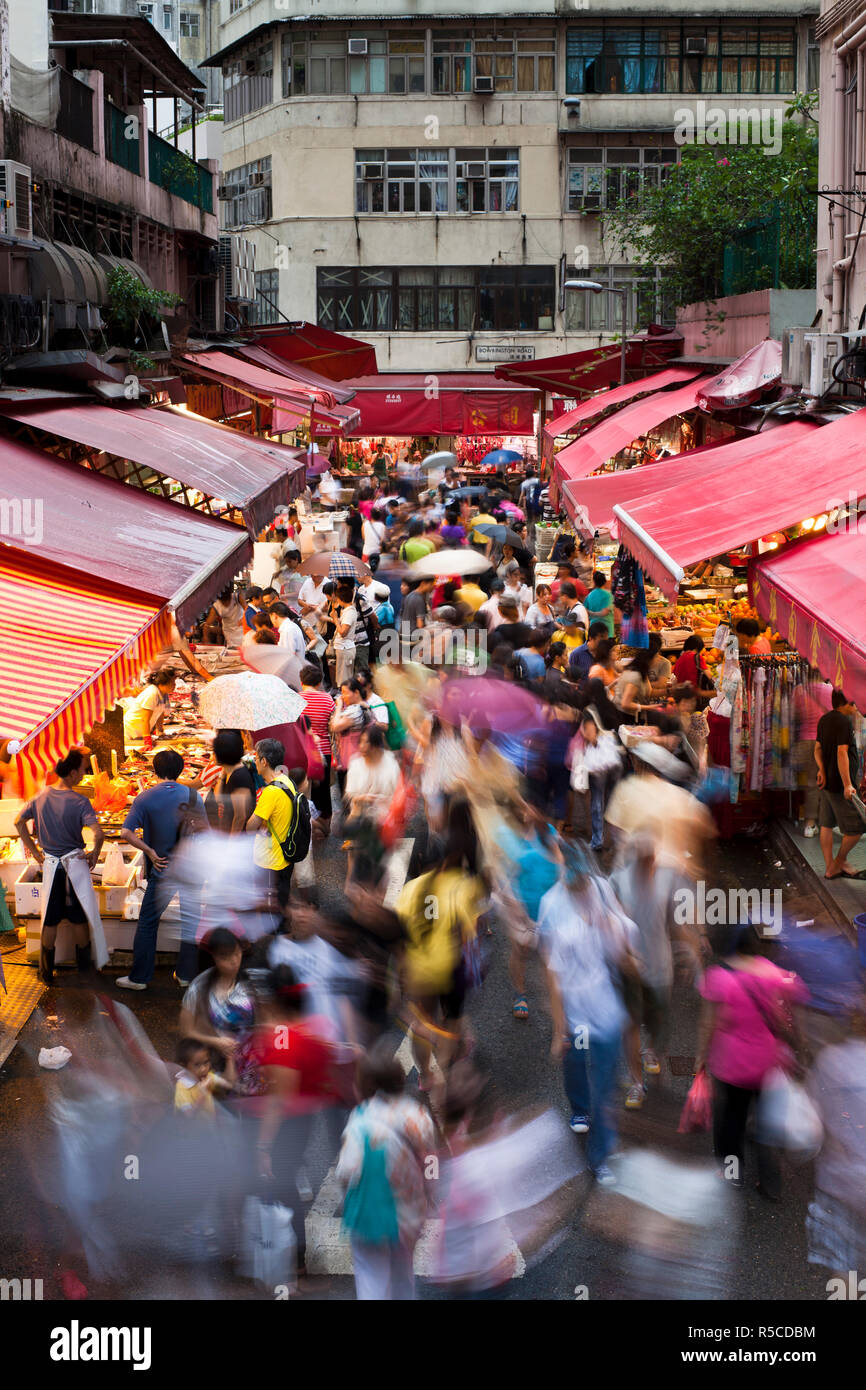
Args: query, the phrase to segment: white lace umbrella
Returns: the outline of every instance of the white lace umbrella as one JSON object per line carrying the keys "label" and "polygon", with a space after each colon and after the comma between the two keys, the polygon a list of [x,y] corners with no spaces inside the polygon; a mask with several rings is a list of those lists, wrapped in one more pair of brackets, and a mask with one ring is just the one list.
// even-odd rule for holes
{"label": "white lace umbrella", "polygon": [[306,708],[305,701],[281,679],[275,675],[247,672],[218,677],[205,686],[200,695],[200,710],[203,717],[213,729],[226,728],[254,731],[296,721]]}

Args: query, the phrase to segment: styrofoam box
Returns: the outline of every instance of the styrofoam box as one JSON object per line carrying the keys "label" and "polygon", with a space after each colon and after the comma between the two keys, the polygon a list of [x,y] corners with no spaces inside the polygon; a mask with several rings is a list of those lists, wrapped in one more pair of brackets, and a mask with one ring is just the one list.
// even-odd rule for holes
{"label": "styrofoam box", "polygon": [[[135,869],[136,878],[133,886],[138,886],[143,884],[145,880],[145,858],[143,852],[126,843],[120,843],[119,847],[126,867]],[[106,842],[101,850],[97,865],[92,874],[95,887],[100,886],[102,873],[110,842]]]}
{"label": "styrofoam box", "polygon": [[17,834],[14,827],[14,823],[21,809],[25,803],[22,799],[2,797],[0,801],[0,837],[11,837]]}
{"label": "styrofoam box", "polygon": [[0,861],[0,884],[5,888],[13,888],[22,871],[26,867],[27,859],[9,859]]}
{"label": "styrofoam box", "polygon": [[43,887],[41,866],[30,862],[19,874],[14,884],[15,894],[15,911],[18,916],[41,916]]}

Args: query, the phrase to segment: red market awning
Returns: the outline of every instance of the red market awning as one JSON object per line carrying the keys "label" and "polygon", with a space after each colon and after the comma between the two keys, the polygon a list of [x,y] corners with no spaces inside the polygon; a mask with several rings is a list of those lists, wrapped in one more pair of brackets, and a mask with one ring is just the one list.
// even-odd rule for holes
{"label": "red market awning", "polygon": [[331,401],[324,400],[324,404],[346,404],[352,399],[353,391],[297,362],[289,363],[264,346],[240,343],[232,347],[232,352],[270,370],[283,374],[301,388],[308,387],[327,393]]}
{"label": "red market awning", "polygon": [[614,512],[620,524],[620,539],[667,594],[673,597],[686,566],[717,556],[768,534],[799,523],[804,518],[828,512],[866,496],[866,413],[859,411],[820,428],[820,438],[811,433],[779,447],[777,430],[764,437],[764,452],[727,467],[720,456],[699,491],[687,484],[664,489],[628,508],[615,505]]}
{"label": "red market awning", "polygon": [[18,422],[136,464],[202,493],[207,499],[218,499],[239,513],[253,536],[272,521],[275,509],[300,493],[305,485],[305,460],[284,446],[255,438],[181,409],[140,407],[118,408],[87,402],[77,405],[63,403],[5,412]]}
{"label": "red market awning", "polygon": [[609,389],[582,401],[579,405],[545,424],[543,444],[546,456],[551,456],[554,439],[573,433],[600,414],[646,394],[694,379],[700,372],[696,369],[684,367],[672,367],[648,377]]}
{"label": "red market awning", "polygon": [[705,382],[698,403],[699,408],[708,412],[715,410],[732,410],[755,404],[766,391],[779,385],[781,381],[782,351],[781,343],[772,339],[766,339],[750,349],[722,372]]}
{"label": "red market awning", "polygon": [[169,642],[171,623],[170,612],[152,601],[138,600],[95,579],[87,580],[30,553],[3,546],[0,559],[0,737],[17,739],[22,745],[20,757],[31,777],[37,779],[87,733]]}
{"label": "red market awning", "polygon": [[[495,368],[495,377],[569,397],[596,391],[620,381],[621,351],[618,345],[606,344],[602,347]],[[628,339],[626,347],[626,373],[635,376],[645,376],[663,367],[670,358],[680,354],[683,346],[683,336],[675,331],[651,330]]]}
{"label": "red market awning", "polygon": [[183,354],[181,360],[205,379],[217,381],[255,400],[273,404],[272,433],[282,433],[296,429],[315,411],[317,420],[330,425],[334,432],[341,433],[358,418],[357,411],[345,406],[336,411],[332,393],[293,381],[280,371],[272,371],[246,359],[219,351]]}
{"label": "red market awning", "polygon": [[577,440],[560,451],[554,458],[554,479],[560,487],[568,481],[586,477],[641,435],[679,413],[695,409],[700,382],[693,381],[673,390],[658,392],[626,406],[598,423]]}
{"label": "red market awning", "polygon": [[533,435],[536,391],[497,381],[491,373],[455,372],[430,374],[381,374],[371,377],[359,377],[345,383],[356,391],[352,404],[360,410],[360,425],[352,431],[354,437],[395,437],[421,435]]}
{"label": "red market awning", "polygon": [[[768,433],[736,440],[723,440],[647,465],[565,483],[562,489],[562,499],[569,516],[591,534],[594,529],[610,529],[615,520],[614,505],[629,508],[641,500],[673,486],[700,486],[712,469],[766,454]],[[794,421],[779,426],[772,431],[774,446],[802,439],[819,427],[808,421]]]}
{"label": "red market awning", "polygon": [[89,579],[96,579],[121,588],[132,598],[154,600],[157,607],[166,604],[175,611],[180,630],[191,627],[218,594],[245,568],[253,552],[247,531],[108,478],[77,464],[70,464],[10,439],[0,439],[0,476],[14,479],[17,496],[34,500],[35,515],[23,518],[20,526],[7,527],[6,541],[25,555],[33,554]]}
{"label": "red market awning", "polygon": [[305,322],[257,328],[254,341],[288,363],[308,368],[327,379],[342,383],[348,378],[374,375],[377,371],[375,350],[369,343]]}
{"label": "red market awning", "polygon": [[861,711],[866,710],[866,609],[860,598],[866,585],[866,536],[858,533],[855,519],[852,531],[802,540],[752,562],[749,576],[751,599],[761,616],[836,687],[842,689]]}

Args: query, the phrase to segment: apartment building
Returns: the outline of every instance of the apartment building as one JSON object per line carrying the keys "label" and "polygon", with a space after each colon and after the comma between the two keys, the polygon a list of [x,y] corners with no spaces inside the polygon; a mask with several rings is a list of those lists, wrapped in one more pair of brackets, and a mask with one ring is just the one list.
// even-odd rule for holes
{"label": "apartment building", "polygon": [[823,101],[819,138],[817,270],[818,308],[821,312],[820,329],[833,334],[852,332],[862,327],[866,305],[866,254],[861,227],[866,189],[866,114],[862,96],[866,79],[866,4],[861,0],[838,0],[823,4],[816,31],[820,45],[820,76]]}
{"label": "apartment building", "polygon": [[603,240],[599,216],[610,200],[662,179],[680,155],[675,132],[682,110],[702,102],[727,109],[778,109],[817,80],[817,52],[812,31],[817,8],[787,0],[743,0],[697,17],[684,0],[626,13],[611,0],[506,0],[493,14],[488,0],[475,0],[455,19],[452,0],[433,0],[422,17],[380,2],[349,9],[344,0],[321,0],[312,19],[302,0],[228,0],[221,27],[221,49],[208,61],[223,70],[225,89],[221,218],[225,229],[240,229],[257,244],[258,318],[282,315],[357,334],[374,343],[382,367],[443,370],[589,347],[619,329],[621,296],[563,290],[569,276],[591,277],[610,289],[626,288],[626,328],[674,320],[661,269],[649,278],[636,267],[618,263]]}
{"label": "apartment building", "polygon": [[148,127],[148,113],[162,100],[176,107],[202,107],[204,94],[195,76],[142,16],[57,12],[13,0],[8,10],[11,62],[1,70],[0,95],[0,347],[5,357],[38,347],[104,350],[100,314],[107,302],[107,277],[116,265],[134,269],[147,284],[183,299],[176,316],[197,331],[222,326],[214,165],[194,161]]}

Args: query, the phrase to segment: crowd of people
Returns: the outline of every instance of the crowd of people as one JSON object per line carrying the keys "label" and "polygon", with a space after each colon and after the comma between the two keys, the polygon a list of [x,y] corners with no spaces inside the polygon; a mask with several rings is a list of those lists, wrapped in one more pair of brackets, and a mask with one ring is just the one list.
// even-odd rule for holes
{"label": "crowd of people", "polygon": [[[471,1020],[494,953],[506,955],[513,994],[503,1027],[517,1026],[538,1009],[551,1018],[550,1058],[561,1069],[567,1123],[581,1141],[587,1171],[601,1188],[615,1188],[620,1110],[640,1108],[664,1063],[675,985],[703,1001],[694,1071],[713,1078],[713,1148],[720,1176],[740,1188],[750,1172],[746,1128],[769,1076],[796,1074],[810,1056],[806,981],[778,962],[760,920],[741,921],[709,937],[699,920],[683,923],[675,905],[711,872],[713,832],[706,707],[710,686],[697,637],[671,666],[657,637],[635,655],[617,645],[618,614],[607,580],[582,544],[563,536],[552,583],[533,584],[537,490],[527,486],[502,541],[476,530],[478,512],[448,478],[424,496],[386,496],[383,482],[361,489],[350,551],[362,564],[304,577],[291,515],[272,587],[222,596],[206,619],[208,636],[243,649],[278,646],[293,660],[283,677],[301,694],[306,711],[296,745],[248,730],[218,730],[210,769],[191,780],[178,753],[162,749],[152,759],[157,783],[132,802],[121,833],[147,859],[148,881],[123,990],[144,991],[154,978],[158,922],[177,891],[184,937],[174,971],[181,995],[174,1104],[182,1121],[207,1127],[231,1119],[245,1196],[269,1194],[291,1211],[298,1270],[305,1271],[308,1150],[315,1117],[323,1114],[351,1245],[358,1298],[413,1298],[413,1251],[428,1216],[442,1223],[434,1276],[454,1297],[501,1296],[515,1272],[514,1205],[485,1178],[479,1155],[508,1131],[477,1056],[491,1057]],[[865,1261],[866,1045],[858,1040],[862,1006],[854,998],[830,1047],[817,1054],[815,1100],[829,1136],[810,1219],[811,1257],[845,1270]],[[53,935],[61,921],[73,925],[81,951],[87,917],[74,868],[94,812],[76,789],[85,758],[73,749],[57,768],[58,781],[20,813],[24,844],[56,865],[43,932],[43,974],[51,980]],[[832,693],[833,715],[814,744],[819,790],[856,785],[842,692]],[[488,568],[442,578],[412,579],[411,566],[441,549],[478,552]],[[771,1203],[783,1196],[777,1146],[757,1135],[757,1190]],[[129,719],[156,732],[172,682],[166,672],[136,702]],[[210,1206],[190,1228],[211,1238],[218,1223]],[[421,662],[410,640],[420,630],[436,639]],[[404,644],[379,662],[384,635],[393,628]],[[851,1121],[841,1126],[831,1097],[842,1087]],[[401,1034],[409,1038],[409,1074],[395,1057]],[[833,804],[819,822],[831,853]],[[845,874],[848,843],[827,869]],[[445,1178],[427,1182],[431,1159]],[[520,1164],[536,1156],[528,1137]]]}

